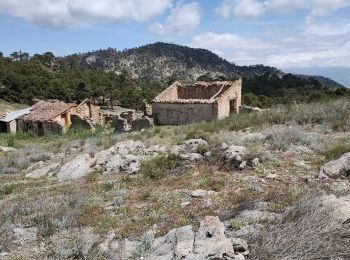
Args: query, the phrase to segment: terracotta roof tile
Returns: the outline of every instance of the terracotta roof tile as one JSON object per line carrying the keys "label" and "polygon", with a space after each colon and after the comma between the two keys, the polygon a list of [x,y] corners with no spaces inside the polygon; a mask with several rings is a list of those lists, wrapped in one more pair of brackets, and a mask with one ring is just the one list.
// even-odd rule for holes
{"label": "terracotta roof tile", "polygon": [[66,103],[62,101],[57,100],[53,100],[43,101],[41,100],[32,106],[30,114],[25,115],[20,118],[26,121],[49,121],[61,114],[65,113],[68,110],[73,107],[77,107],[75,103]]}

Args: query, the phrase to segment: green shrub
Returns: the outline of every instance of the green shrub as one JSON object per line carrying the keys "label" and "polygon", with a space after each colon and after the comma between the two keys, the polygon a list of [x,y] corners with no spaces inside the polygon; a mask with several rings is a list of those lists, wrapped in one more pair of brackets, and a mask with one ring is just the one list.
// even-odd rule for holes
{"label": "green shrub", "polygon": [[182,160],[178,155],[170,154],[168,155],[160,155],[147,160],[142,161],[141,164],[140,171],[144,176],[153,180],[157,180],[161,179],[165,177],[167,171],[169,171],[173,170],[182,165]]}
{"label": "green shrub", "polygon": [[241,219],[232,219],[229,224],[229,228],[230,228],[234,230],[239,230],[243,228],[245,225],[246,227],[246,223]]}
{"label": "green shrub", "polygon": [[15,135],[12,135],[12,134],[8,136],[6,140],[8,148],[9,147],[14,147],[15,145]]}
{"label": "green shrub", "polygon": [[213,190],[217,192],[221,191],[225,186],[225,181],[223,180],[219,180],[212,177],[210,177],[206,179],[204,185],[205,183],[206,189],[208,189]]}
{"label": "green shrub", "polygon": [[337,159],[341,157],[344,154],[348,152],[350,152],[350,145],[348,144],[342,144],[333,147],[321,153],[327,158],[325,159],[332,160]]}
{"label": "green shrub", "polygon": [[14,190],[15,189],[15,185],[11,184],[6,184],[1,186],[0,187],[0,195],[7,195],[11,194]]}
{"label": "green shrub", "polygon": [[114,187],[114,183],[112,182],[105,182],[107,183],[103,183],[101,186],[103,190],[107,192],[108,191],[112,190]]}

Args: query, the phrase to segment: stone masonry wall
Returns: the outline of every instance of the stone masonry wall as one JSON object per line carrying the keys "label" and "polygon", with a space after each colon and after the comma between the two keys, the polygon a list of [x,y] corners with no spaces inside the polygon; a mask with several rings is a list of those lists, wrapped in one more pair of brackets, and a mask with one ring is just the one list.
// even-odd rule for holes
{"label": "stone masonry wall", "polygon": [[[92,104],[86,103],[85,103],[81,105],[76,109],[76,113],[83,118],[91,118],[94,124],[101,124],[100,107]],[[91,112],[91,117],[90,115]]]}
{"label": "stone masonry wall", "polygon": [[209,121],[217,118],[218,114],[218,107],[216,103],[190,103],[186,104],[166,103],[153,103],[153,115],[156,119],[156,123],[160,125],[181,125],[200,122],[203,121]]}
{"label": "stone masonry wall", "polygon": [[[212,98],[215,94],[219,92],[222,87],[222,85],[208,85],[192,84],[194,85],[190,85],[178,86],[178,98],[181,99],[208,99]],[[224,86],[223,89],[227,90],[229,86]]]}
{"label": "stone masonry wall", "polygon": [[230,100],[235,99],[236,99],[236,113],[240,112],[239,111],[239,107],[241,106],[241,81],[237,81],[234,86],[229,89],[219,97],[218,102],[218,117],[219,119],[224,118],[229,116],[233,111],[230,111]]}

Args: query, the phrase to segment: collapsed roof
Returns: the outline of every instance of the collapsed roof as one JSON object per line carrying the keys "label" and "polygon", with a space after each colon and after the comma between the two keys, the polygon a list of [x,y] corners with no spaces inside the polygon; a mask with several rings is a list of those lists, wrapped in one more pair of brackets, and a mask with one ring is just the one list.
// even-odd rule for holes
{"label": "collapsed roof", "polygon": [[5,122],[7,123],[12,121],[22,116],[30,113],[31,109],[32,108],[26,108],[24,109],[23,109],[15,111],[2,114],[0,112],[0,121]]}
{"label": "collapsed roof", "polygon": [[207,83],[209,82],[199,82],[192,84],[183,84],[177,81],[165,90],[154,99],[153,102],[158,103],[214,103],[218,101],[230,88],[235,86],[236,82],[230,81],[222,81]]}

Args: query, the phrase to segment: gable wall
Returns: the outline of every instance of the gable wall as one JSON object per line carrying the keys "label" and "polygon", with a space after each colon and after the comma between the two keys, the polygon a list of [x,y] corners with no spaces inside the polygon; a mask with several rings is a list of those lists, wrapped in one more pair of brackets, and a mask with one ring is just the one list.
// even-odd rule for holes
{"label": "gable wall", "polygon": [[172,103],[153,103],[153,114],[155,118],[157,124],[162,125],[181,125],[201,122],[202,121],[209,121],[217,118],[218,114],[218,107],[216,103],[186,103],[182,104]]}

